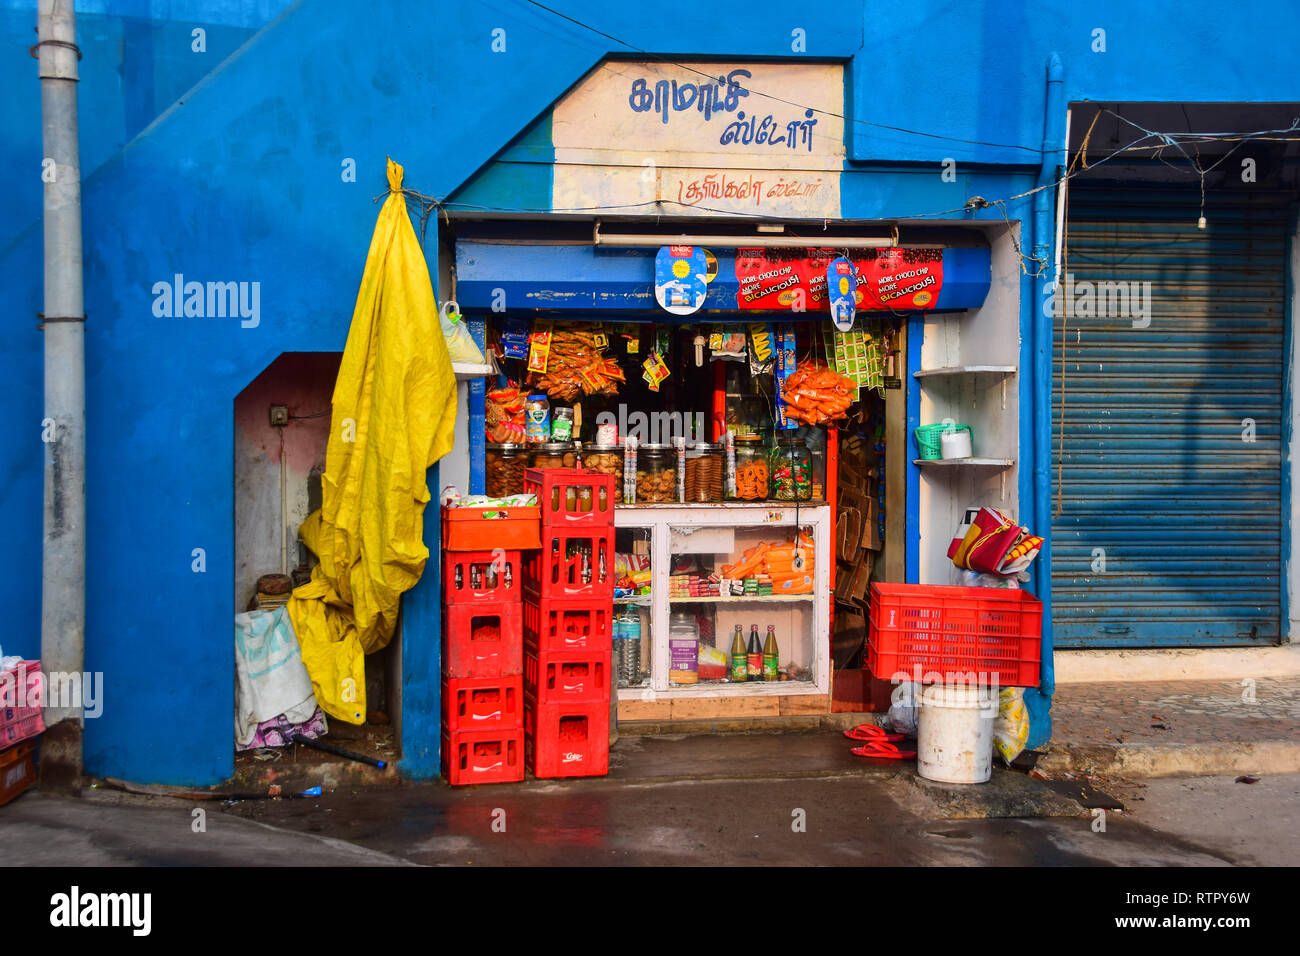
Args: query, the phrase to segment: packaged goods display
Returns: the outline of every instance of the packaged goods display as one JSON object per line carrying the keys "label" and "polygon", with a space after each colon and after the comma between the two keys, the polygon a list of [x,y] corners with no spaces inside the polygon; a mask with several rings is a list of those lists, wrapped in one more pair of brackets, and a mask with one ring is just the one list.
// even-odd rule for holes
{"label": "packaged goods display", "polygon": [[510,444],[524,443],[526,435],[526,394],[516,385],[512,383],[505,387],[491,390],[486,393],[485,404],[485,425],[488,442]]}
{"label": "packaged goods display", "polygon": [[859,386],[857,382],[821,364],[803,363],[783,381],[780,392],[784,403],[784,413],[790,420],[817,425],[845,417],[848,409],[857,399]]}
{"label": "packaged goods display", "polygon": [[565,402],[574,402],[584,395],[616,395],[620,384],[626,379],[616,359],[604,355],[604,335],[591,329],[575,325],[574,327],[556,327],[549,335],[549,347],[544,370],[533,369],[528,378],[529,383],[553,398]]}

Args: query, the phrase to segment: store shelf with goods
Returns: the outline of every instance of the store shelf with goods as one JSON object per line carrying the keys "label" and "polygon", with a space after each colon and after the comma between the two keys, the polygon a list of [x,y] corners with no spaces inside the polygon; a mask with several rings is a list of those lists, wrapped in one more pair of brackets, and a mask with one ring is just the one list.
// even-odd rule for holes
{"label": "store shelf with goods", "polygon": [[[718,698],[707,710],[712,716],[727,712],[726,698],[737,698],[736,714],[749,714],[756,705],[753,699],[830,693],[829,633],[832,518],[828,505],[809,502],[749,502],[736,504],[688,505],[618,508],[615,512],[616,554],[631,546],[623,533],[640,535],[645,544],[638,546],[650,571],[651,593],[624,600],[641,615],[640,654],[644,668],[639,687],[631,681],[620,685],[618,699],[643,709],[648,702],[681,699]],[[747,656],[755,639],[761,651],[771,633],[777,680],[733,681],[731,652],[737,625],[742,630]],[[735,593],[747,585],[751,591],[757,587],[790,593]],[[733,593],[709,594],[715,588]]]}

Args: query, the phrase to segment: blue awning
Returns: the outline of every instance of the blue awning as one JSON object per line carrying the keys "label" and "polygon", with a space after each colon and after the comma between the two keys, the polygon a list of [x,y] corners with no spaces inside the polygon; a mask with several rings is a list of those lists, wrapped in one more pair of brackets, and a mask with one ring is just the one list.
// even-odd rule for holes
{"label": "blue awning", "polygon": [[[654,249],[605,247],[586,244],[517,244],[461,240],[456,243],[456,297],[462,311],[520,312],[524,310],[655,311],[660,321],[691,323],[695,316],[675,316],[658,308],[654,293]],[[983,304],[991,283],[991,255],[988,247],[963,247],[943,249],[943,282],[935,308],[942,311],[976,308]],[[716,250],[720,270],[709,286],[702,310],[736,311],[739,318],[755,313],[738,311],[735,249]],[[829,315],[825,312],[809,312],[806,316]]]}

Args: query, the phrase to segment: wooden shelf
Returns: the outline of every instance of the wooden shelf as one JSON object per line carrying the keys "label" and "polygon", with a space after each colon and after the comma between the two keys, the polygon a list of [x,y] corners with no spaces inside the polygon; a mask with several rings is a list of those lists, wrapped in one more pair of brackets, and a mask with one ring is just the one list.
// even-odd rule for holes
{"label": "wooden shelf", "polygon": [[468,380],[486,377],[493,373],[492,366],[488,364],[454,363],[452,365],[455,376],[458,381]]}
{"label": "wooden shelf", "polygon": [[1016,461],[1012,459],[972,458],[937,460],[914,459],[913,463],[919,466],[953,467],[962,466],[989,467],[1009,468],[1015,465]]}
{"label": "wooden shelf", "polygon": [[988,374],[1007,375],[1014,374],[1017,370],[1017,366],[983,365],[964,365],[925,370],[918,370],[913,373],[913,377],[919,379],[929,377],[950,376],[968,374]]}
{"label": "wooden shelf", "polygon": [[652,595],[647,594],[630,597],[614,598],[612,602],[616,605],[651,606],[651,602]]}

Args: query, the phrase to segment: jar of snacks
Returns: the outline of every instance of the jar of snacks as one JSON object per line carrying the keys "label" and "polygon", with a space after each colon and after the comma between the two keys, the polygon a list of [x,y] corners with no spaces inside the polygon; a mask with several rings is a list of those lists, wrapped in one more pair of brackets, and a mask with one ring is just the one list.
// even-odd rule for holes
{"label": "jar of snacks", "polygon": [[637,503],[644,504],[669,503],[677,502],[677,450],[666,444],[644,444],[637,449],[637,478],[636,489]]}
{"label": "jar of snacks", "polygon": [[575,468],[576,456],[573,442],[547,442],[533,446],[531,467],[540,469],[553,468]]}
{"label": "jar of snacks", "polygon": [[523,493],[524,481],[524,472],[528,463],[525,446],[521,444],[509,443],[497,444],[489,443],[486,447],[485,489],[489,497],[503,497]]}
{"label": "jar of snacks", "polygon": [[624,460],[624,451],[620,445],[583,445],[583,466],[587,469],[614,477],[614,500],[617,505],[622,503],[622,495]]}
{"label": "jar of snacks", "polygon": [[736,436],[735,443],[735,499],[753,501],[767,500],[769,491],[769,449],[763,445],[761,436],[756,435]]}
{"label": "jar of snacks", "polygon": [[812,500],[812,467],[811,454],[804,439],[794,437],[780,437],[772,450],[770,459],[771,487],[771,497],[775,500],[789,501],[800,500]]}
{"label": "jar of snacks", "polygon": [[685,464],[685,502],[715,502],[723,500],[723,454],[721,445],[709,443],[696,443],[693,447],[687,450]]}

